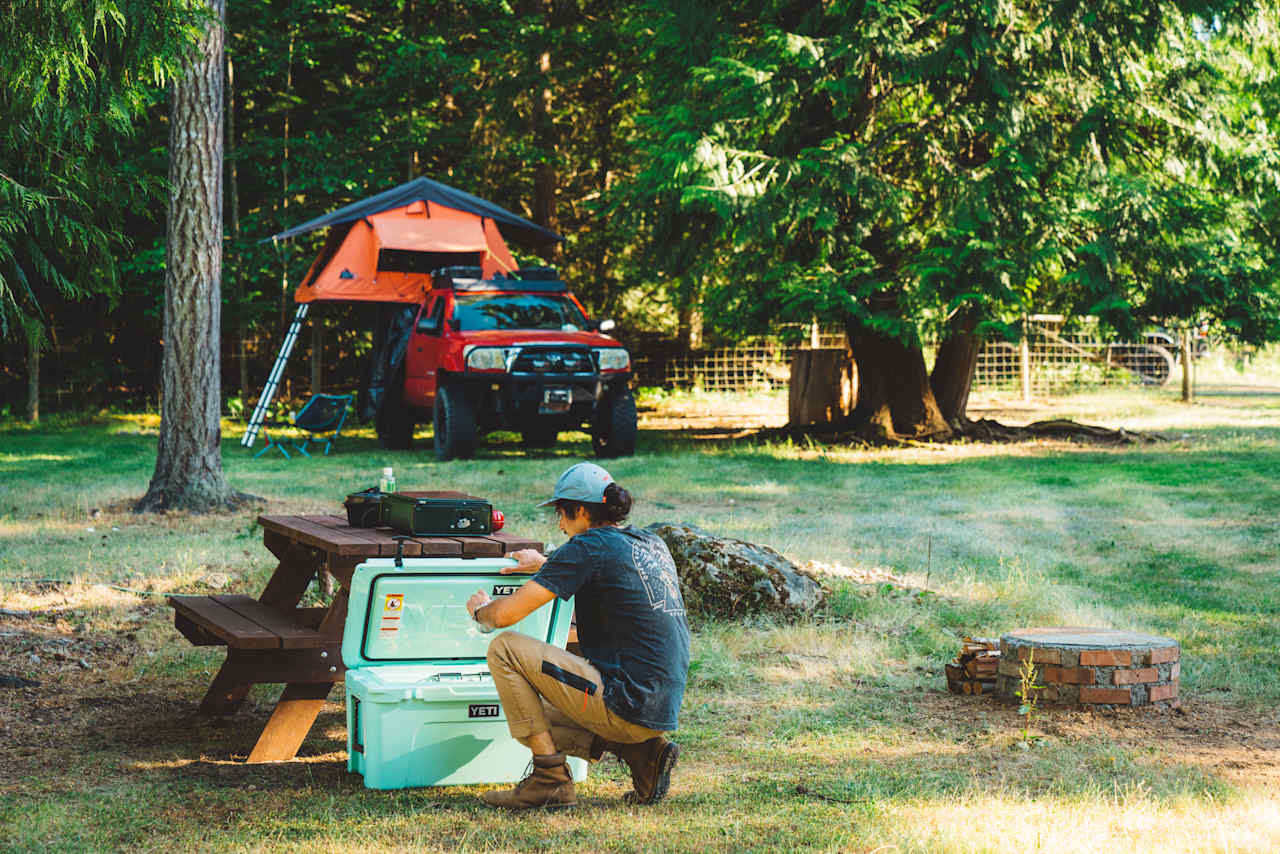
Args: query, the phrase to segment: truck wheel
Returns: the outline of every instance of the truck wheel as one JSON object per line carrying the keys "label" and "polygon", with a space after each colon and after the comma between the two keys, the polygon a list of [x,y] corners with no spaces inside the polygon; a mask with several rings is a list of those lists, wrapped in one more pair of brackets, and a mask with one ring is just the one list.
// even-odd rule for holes
{"label": "truck wheel", "polygon": [[522,431],[522,441],[525,446],[531,448],[548,448],[554,445],[558,439],[558,431],[541,426],[535,426]]}
{"label": "truck wheel", "polygon": [[435,453],[438,460],[445,461],[452,459],[468,459],[474,457],[477,431],[474,406],[467,399],[462,388],[455,386],[443,386],[438,389],[434,411],[434,437]]}
{"label": "truck wheel", "polygon": [[375,418],[375,427],[380,447],[391,450],[410,450],[415,425],[411,414],[398,395],[393,398],[385,399]]}
{"label": "truck wheel", "polygon": [[624,388],[620,392],[612,393],[600,401],[592,431],[592,441],[596,457],[607,458],[629,456],[634,454],[637,431],[637,414],[634,398],[629,388]]}

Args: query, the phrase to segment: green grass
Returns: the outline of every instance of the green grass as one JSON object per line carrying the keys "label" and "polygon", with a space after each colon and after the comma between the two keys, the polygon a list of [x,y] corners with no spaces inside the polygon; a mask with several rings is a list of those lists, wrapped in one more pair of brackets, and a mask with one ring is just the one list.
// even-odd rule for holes
{"label": "green grass", "polygon": [[[354,431],[328,459],[251,458],[228,423],[223,462],[233,486],[262,498],[253,509],[220,517],[134,516],[124,508],[146,490],[155,456],[155,418],[119,415],[0,426],[0,609],[57,611],[49,619],[0,618],[0,672],[43,679],[47,706],[33,711],[0,694],[0,834],[6,850],[388,851],[393,850],[893,850],[898,851],[1273,850],[1280,845],[1280,720],[1280,397],[1222,393],[1187,408],[1166,390],[1097,392],[1016,409],[994,398],[974,400],[1012,421],[1058,416],[1165,433],[1172,441],[1113,450],[1050,443],[872,450],[744,441],[695,441],[672,431],[642,430],[639,454],[608,466],[637,497],[635,522],[681,521],[768,545],[822,572],[831,595],[821,614],[799,621],[699,622],[679,737],[685,752],[669,800],[649,810],[622,805],[625,777],[615,764],[597,765],[579,793],[584,805],[569,815],[496,815],[479,806],[476,787],[377,793],[345,772],[345,726],[336,705],[322,715],[296,763],[240,765],[279,690],[260,686],[231,724],[216,725],[192,714],[221,653],[190,646],[177,634],[159,592],[259,592],[274,565],[254,521],[257,512],[340,512],[343,495],[374,483],[382,465],[394,465],[401,488],[456,488],[491,498],[515,531],[558,542],[552,521],[535,507],[567,464],[590,455],[586,436],[530,457],[511,436],[487,443],[477,460],[440,465],[426,451],[380,452],[368,431]],[[1172,636],[1182,643],[1184,718],[1141,716],[1092,722],[1078,713],[1042,712],[1025,750],[1013,712],[987,700],[941,694],[941,669],[965,634],[997,634],[1023,624],[1110,625]],[[76,650],[109,648],[89,671],[30,662],[30,639],[64,639]],[[695,407],[729,403],[689,397]]]}

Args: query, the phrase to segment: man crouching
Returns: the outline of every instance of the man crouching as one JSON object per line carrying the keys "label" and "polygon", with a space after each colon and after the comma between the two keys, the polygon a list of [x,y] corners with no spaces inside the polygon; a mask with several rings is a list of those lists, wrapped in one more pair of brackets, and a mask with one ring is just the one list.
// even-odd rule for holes
{"label": "man crouching", "polygon": [[488,663],[513,736],[533,752],[532,772],[511,790],[484,792],[483,799],[490,805],[515,809],[574,807],[576,796],[566,754],[596,761],[608,750],[623,760],[631,771],[633,790],[626,796],[634,803],[651,804],[665,797],[680,748],[664,736],[676,728],[688,671],[690,638],[674,562],[664,542],[653,533],[623,523],[631,509],[631,498],[602,467],[580,462],[559,478],[552,498],[539,506],[555,505],[560,530],[571,539],[548,556],[526,549],[513,555],[520,563],[509,572],[537,572],[512,595],[493,600],[481,590],[469,599],[466,608],[486,630],[513,625],[557,596],[574,600],[581,657],[514,631],[497,635],[488,648]]}

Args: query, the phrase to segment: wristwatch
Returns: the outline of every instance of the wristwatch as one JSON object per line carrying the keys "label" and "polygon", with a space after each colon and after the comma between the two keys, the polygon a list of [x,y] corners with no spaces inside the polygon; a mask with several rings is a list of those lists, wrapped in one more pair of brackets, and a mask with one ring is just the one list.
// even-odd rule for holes
{"label": "wristwatch", "polygon": [[478,631],[482,634],[486,634],[493,631],[494,627],[488,625],[479,620],[478,616],[478,612],[484,605],[479,606],[471,612],[472,619],[478,625]]}

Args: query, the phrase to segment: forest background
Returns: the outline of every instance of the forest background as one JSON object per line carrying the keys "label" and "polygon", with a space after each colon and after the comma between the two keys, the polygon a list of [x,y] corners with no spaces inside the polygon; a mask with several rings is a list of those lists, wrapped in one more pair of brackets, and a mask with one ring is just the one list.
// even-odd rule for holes
{"label": "forest background", "polygon": [[[423,174],[497,202],[565,235],[565,243],[524,259],[557,264],[593,314],[618,318],[633,349],[662,338],[681,347],[819,322],[849,330],[863,385],[862,415],[888,433],[936,435],[965,410],[963,372],[983,338],[1008,336],[1028,311],[1094,316],[1121,335],[1154,321],[1172,325],[1210,320],[1219,335],[1254,343],[1280,338],[1276,224],[1280,185],[1277,151],[1276,5],[1262,2],[998,2],[593,2],[581,0],[332,3],[232,2],[227,9],[222,360],[225,397],[255,396],[292,308],[291,294],[324,237],[265,244],[263,238],[313,216]],[[65,6],[14,3],[0,43],[0,322],[0,411],[23,411],[34,354],[51,349],[74,356],[44,363],[45,388],[76,388],[64,406],[154,406],[160,368],[167,136],[166,89],[182,45],[200,27],[199,12],[181,4],[85,0]],[[365,343],[357,308],[345,307],[319,317],[327,364],[349,371]],[[928,377],[923,344],[938,348]]]}

